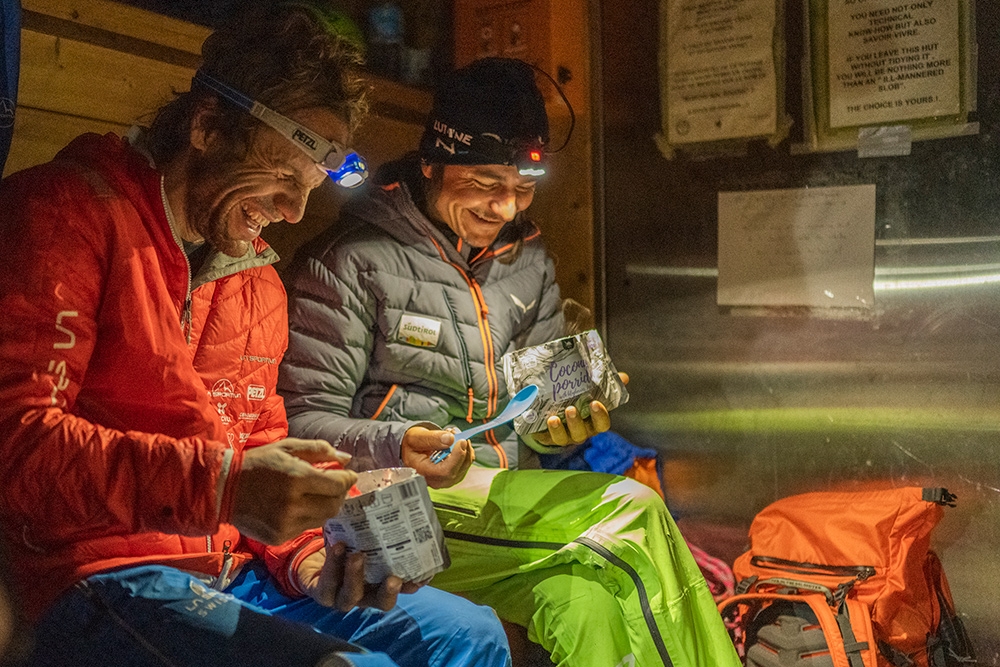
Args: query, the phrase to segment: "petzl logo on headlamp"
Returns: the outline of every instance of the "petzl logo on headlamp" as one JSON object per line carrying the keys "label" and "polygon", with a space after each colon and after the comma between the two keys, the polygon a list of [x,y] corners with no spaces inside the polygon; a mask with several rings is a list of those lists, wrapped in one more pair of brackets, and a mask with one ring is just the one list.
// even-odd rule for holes
{"label": "petzl logo on headlamp", "polygon": [[316,150],[316,143],[315,139],[300,129],[296,129],[292,134],[292,138],[302,144],[307,146],[312,150]]}

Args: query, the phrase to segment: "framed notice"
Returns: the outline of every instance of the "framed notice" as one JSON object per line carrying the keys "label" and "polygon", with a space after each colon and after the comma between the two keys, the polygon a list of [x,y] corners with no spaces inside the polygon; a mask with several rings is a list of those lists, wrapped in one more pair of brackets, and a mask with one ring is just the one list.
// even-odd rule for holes
{"label": "framed notice", "polygon": [[805,0],[810,46],[808,55],[811,65],[807,85],[807,108],[812,108],[810,140],[814,149],[851,149],[872,135],[873,128],[906,128],[905,136],[914,140],[975,133],[979,127],[968,122],[968,114],[975,109],[974,25],[973,6],[969,0]]}
{"label": "framed notice", "polygon": [[780,0],[731,0],[707,3],[702,0],[661,0],[659,64],[663,128],[657,140],[662,152],[671,158],[674,148],[779,135],[783,89],[779,76],[783,50],[779,36],[783,28]]}

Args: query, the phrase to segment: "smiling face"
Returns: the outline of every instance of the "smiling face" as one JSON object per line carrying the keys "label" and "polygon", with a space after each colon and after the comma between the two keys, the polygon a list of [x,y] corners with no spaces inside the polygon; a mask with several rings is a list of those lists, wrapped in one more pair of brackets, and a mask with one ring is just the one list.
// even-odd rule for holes
{"label": "smiling face", "polygon": [[[231,256],[243,256],[266,225],[283,220],[294,224],[302,218],[309,192],[327,180],[326,172],[288,140],[269,127],[260,126],[254,134],[246,154],[240,159],[234,159],[215,142],[221,141],[218,134],[199,133],[197,122],[191,136],[194,149],[187,162],[184,214],[187,229],[208,241],[216,250]],[[346,145],[350,139],[346,123],[327,108],[310,108],[287,114],[294,120],[326,138]]]}
{"label": "smiling face", "polygon": [[[475,247],[488,247],[493,243],[503,226],[531,204],[534,196],[536,182],[535,178],[519,175],[517,167],[498,165],[443,165],[441,179],[433,179],[427,195],[428,213],[437,220],[446,224],[466,243]],[[422,165],[423,174],[427,179],[432,177],[432,165]]]}

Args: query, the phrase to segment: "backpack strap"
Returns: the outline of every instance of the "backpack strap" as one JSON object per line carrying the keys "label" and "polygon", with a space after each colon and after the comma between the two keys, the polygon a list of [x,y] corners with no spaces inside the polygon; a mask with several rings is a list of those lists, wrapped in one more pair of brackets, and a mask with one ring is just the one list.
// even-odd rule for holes
{"label": "backpack strap", "polygon": [[957,496],[949,492],[946,488],[937,487],[935,488],[923,488],[921,496],[923,501],[934,503],[943,506],[956,507],[955,500],[957,500]]}
{"label": "backpack strap", "polygon": [[856,604],[849,604],[845,599],[836,610],[835,618],[843,640],[844,650],[848,657],[851,667],[865,667],[862,651],[868,651],[872,646],[871,637],[866,637],[864,642],[856,636],[851,620],[851,607],[856,613],[860,612],[866,614],[866,621],[870,621],[870,613],[865,604],[849,601]]}
{"label": "backpack strap", "polygon": [[[753,616],[756,611],[777,600],[783,600],[807,604],[815,615],[826,640],[833,667],[876,667],[875,647],[870,621],[870,611],[865,603],[855,600],[845,600],[836,608],[829,606],[825,593],[792,594],[769,592],[750,592],[726,599],[718,605],[724,619],[735,613],[746,619]],[[853,617],[858,628],[851,621]]]}
{"label": "backpack strap", "polygon": [[[909,667],[914,665],[914,661],[905,653],[895,648],[883,640],[879,640],[877,643],[879,651],[883,657],[896,667]],[[935,660],[930,660],[930,667],[945,667],[943,664],[939,665]]]}
{"label": "backpack strap", "polygon": [[927,582],[938,604],[936,631],[928,637],[927,646],[928,659],[930,667],[947,667],[964,664],[976,664],[974,651],[963,622],[956,610],[947,580],[941,563],[935,552],[929,550],[924,565],[924,571]]}

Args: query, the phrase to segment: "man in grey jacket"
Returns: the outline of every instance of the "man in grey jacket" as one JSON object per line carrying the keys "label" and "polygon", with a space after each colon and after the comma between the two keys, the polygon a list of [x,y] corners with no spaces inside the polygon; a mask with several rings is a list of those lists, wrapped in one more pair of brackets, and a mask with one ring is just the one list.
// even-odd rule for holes
{"label": "man in grey jacket", "polygon": [[294,436],[323,439],[352,454],[352,468],[368,469],[406,465],[426,476],[446,535],[453,565],[435,577],[433,584],[495,608],[502,619],[526,627],[529,638],[543,645],[559,665],[738,665],[738,661],[704,579],[659,496],[634,480],[596,473],[538,470],[536,453],[580,442],[611,427],[606,407],[593,401],[586,419],[570,407],[564,420],[551,416],[547,432],[533,438],[517,435],[508,424],[458,444],[443,462],[434,464],[429,457],[453,443],[452,431],[490,419],[510,400],[497,364],[505,352],[565,336],[559,289],[538,229],[525,215],[544,167],[549,131],[544,102],[528,64],[490,57],[455,72],[440,86],[418,153],[386,165],[375,178],[378,186],[347,202],[337,223],[301,250],[290,273],[290,345],[278,378]]}

